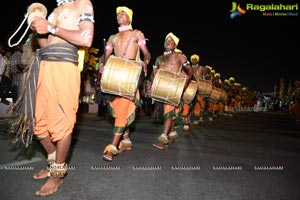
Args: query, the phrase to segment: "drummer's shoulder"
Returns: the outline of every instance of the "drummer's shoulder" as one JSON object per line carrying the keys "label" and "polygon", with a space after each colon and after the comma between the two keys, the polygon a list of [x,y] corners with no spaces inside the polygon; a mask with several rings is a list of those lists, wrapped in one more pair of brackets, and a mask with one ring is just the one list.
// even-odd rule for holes
{"label": "drummer's shoulder", "polygon": [[118,35],[118,33],[114,34],[111,34],[109,37],[109,41],[113,41]]}
{"label": "drummer's shoulder", "polygon": [[144,32],[143,34],[142,30],[136,29],[132,30],[134,31],[134,35],[140,37],[144,37]]}
{"label": "drummer's shoulder", "polygon": [[81,6],[88,5],[93,6],[92,1],[90,0],[76,0],[76,2],[75,2],[78,7],[77,8],[85,9],[86,8]]}

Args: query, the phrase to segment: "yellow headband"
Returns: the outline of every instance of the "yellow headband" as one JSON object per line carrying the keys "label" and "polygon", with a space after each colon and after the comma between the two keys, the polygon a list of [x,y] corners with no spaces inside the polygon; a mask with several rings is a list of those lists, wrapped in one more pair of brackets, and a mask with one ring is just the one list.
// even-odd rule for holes
{"label": "yellow headband", "polygon": [[220,77],[220,73],[215,73],[214,77],[215,76],[216,77]]}
{"label": "yellow headband", "polygon": [[235,81],[235,78],[234,77],[230,77],[229,80],[230,81]]}
{"label": "yellow headband", "polygon": [[168,37],[171,37],[174,41],[176,45],[177,46],[179,42],[179,38],[175,36],[171,31],[166,37],[165,39],[166,41]]}
{"label": "yellow headband", "polygon": [[196,59],[199,63],[199,56],[195,54],[194,54],[191,56],[191,60]]}
{"label": "yellow headband", "polygon": [[133,11],[130,9],[124,6],[119,6],[118,8],[117,6],[116,12],[117,16],[119,12],[123,11],[128,15],[130,20],[130,25],[132,23],[132,19]]}

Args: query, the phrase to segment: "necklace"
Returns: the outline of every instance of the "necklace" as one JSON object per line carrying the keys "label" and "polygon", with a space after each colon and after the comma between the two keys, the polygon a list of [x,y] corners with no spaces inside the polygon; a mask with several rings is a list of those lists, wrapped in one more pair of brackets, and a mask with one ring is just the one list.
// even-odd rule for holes
{"label": "necklace", "polygon": [[125,25],[127,26],[122,26],[118,27],[119,32],[123,31],[132,30],[132,29],[131,25]]}
{"label": "necklace", "polygon": [[57,6],[63,5],[70,2],[74,2],[76,0],[56,0],[57,2]]}
{"label": "necklace", "polygon": [[173,53],[175,51],[171,50],[167,50],[169,51],[164,51],[164,55],[168,55]]}

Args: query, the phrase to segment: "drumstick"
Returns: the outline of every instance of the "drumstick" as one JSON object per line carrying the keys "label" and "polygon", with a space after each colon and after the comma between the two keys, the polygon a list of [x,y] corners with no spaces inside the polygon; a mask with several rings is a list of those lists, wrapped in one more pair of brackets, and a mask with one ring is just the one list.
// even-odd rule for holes
{"label": "drumstick", "polygon": [[105,49],[106,45],[106,40],[107,39],[103,38],[103,56],[104,62],[103,63],[105,66],[105,61],[106,59],[105,60],[106,56],[106,47]]}

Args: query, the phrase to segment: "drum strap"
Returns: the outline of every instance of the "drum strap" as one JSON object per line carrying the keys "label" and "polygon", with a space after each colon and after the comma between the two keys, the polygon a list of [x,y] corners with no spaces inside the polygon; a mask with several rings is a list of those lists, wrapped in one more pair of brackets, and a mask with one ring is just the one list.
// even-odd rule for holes
{"label": "drum strap", "polygon": [[127,50],[129,46],[129,44],[133,36],[136,31],[135,29],[133,32],[132,30],[132,32],[129,39],[128,40],[126,45],[124,49],[122,54],[120,56],[122,59],[126,53]]}

